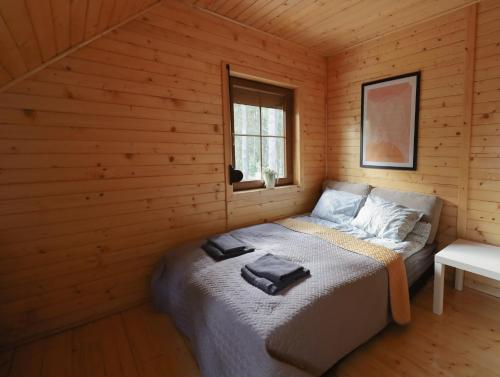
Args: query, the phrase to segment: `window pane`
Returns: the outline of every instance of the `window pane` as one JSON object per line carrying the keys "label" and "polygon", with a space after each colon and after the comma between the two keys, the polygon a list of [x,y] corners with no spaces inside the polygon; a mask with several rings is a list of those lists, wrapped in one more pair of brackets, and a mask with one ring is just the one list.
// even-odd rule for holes
{"label": "window pane", "polygon": [[241,134],[260,135],[259,108],[258,106],[253,106],[234,103],[233,107],[234,115],[234,133]]}
{"label": "window pane", "polygon": [[269,108],[261,107],[262,115],[262,134],[272,136],[285,136],[284,131],[284,113],[282,109],[273,108]]}
{"label": "window pane", "polygon": [[285,177],[285,139],[276,137],[262,137],[263,165],[262,163],[263,169],[267,167],[277,172],[278,172],[278,177],[281,178]]}
{"label": "window pane", "polygon": [[243,171],[243,181],[261,180],[261,154],[260,137],[246,136],[235,136],[235,169]]}

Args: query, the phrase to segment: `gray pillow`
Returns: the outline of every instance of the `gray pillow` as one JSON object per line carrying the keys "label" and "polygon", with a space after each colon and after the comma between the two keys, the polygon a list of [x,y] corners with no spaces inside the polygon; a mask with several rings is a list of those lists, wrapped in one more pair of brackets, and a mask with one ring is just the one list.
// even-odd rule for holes
{"label": "gray pillow", "polygon": [[347,192],[330,189],[326,189],[322,194],[311,215],[320,218],[331,221],[335,221],[339,218],[338,215],[344,215],[353,218],[357,214],[365,199],[363,196],[354,194]]}
{"label": "gray pillow", "polygon": [[415,225],[415,226],[405,239],[404,241],[415,241],[424,246],[429,237],[432,228],[431,224],[422,220],[419,220]]}
{"label": "gray pillow", "polygon": [[373,195],[369,195],[364,205],[357,216],[351,224],[379,238],[392,240],[398,242],[402,242],[413,229],[415,225],[423,216],[422,212],[407,208],[392,202],[386,201],[379,197]]}

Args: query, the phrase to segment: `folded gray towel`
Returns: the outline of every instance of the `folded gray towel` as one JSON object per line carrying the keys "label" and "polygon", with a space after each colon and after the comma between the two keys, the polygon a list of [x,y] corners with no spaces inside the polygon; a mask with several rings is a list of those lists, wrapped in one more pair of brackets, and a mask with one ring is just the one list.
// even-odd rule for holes
{"label": "folded gray towel", "polygon": [[247,245],[246,245],[232,236],[232,235],[227,233],[223,234],[209,238],[207,241],[219,249],[223,253],[228,253],[239,252],[247,248]]}
{"label": "folded gray towel", "polygon": [[295,282],[310,275],[310,271],[306,269],[303,269],[299,271],[285,279],[284,279],[279,282],[275,283],[265,278],[257,276],[253,273],[245,266],[241,268],[241,273],[244,279],[249,283],[260,289],[266,293],[271,295],[275,295]]}
{"label": "folded gray towel", "polygon": [[296,275],[300,275],[304,268],[297,264],[283,258],[268,253],[255,261],[246,265],[246,266],[253,274],[266,279],[274,283],[278,283],[283,280],[285,280]]}
{"label": "folded gray towel", "polygon": [[235,251],[229,253],[225,253],[216,247],[211,243],[207,242],[201,246],[203,250],[215,260],[217,261],[235,257],[241,255],[251,252],[255,250],[254,248],[246,247],[244,249]]}

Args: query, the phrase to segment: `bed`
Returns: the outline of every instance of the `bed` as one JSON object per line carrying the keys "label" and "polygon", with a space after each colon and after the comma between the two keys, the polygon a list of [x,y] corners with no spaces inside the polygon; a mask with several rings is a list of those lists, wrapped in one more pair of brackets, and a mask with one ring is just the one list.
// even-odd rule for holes
{"label": "bed", "polygon": [[[156,268],[152,281],[154,303],[158,310],[170,314],[177,326],[190,340],[203,376],[274,377],[284,376],[293,377],[320,376],[341,358],[382,330],[391,320],[388,289],[388,275],[386,267],[379,261],[347,250],[315,235],[297,231],[276,223],[266,223],[231,231],[233,236],[255,247],[255,252],[216,263],[199,248],[203,240],[191,242],[168,252]],[[325,185],[334,189],[366,194],[370,192],[423,212],[425,218],[432,226],[432,230],[423,243],[409,241],[397,251],[403,256],[409,286],[413,285],[432,263],[434,247],[433,242],[442,204],[438,198],[370,187],[365,185],[329,181]],[[266,253],[282,256],[306,267],[312,272],[310,277],[274,296],[269,295],[244,282],[240,274],[241,267]],[[325,228],[334,228],[346,233],[359,232],[336,222],[326,222],[307,214],[294,218],[304,223],[313,223]],[[377,243],[369,235],[355,234],[358,238]]]}

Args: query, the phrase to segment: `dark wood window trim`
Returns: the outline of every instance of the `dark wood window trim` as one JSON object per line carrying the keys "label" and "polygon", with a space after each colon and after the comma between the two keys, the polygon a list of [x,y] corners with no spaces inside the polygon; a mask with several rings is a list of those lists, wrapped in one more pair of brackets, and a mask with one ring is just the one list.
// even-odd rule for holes
{"label": "dark wood window trim", "polygon": [[[276,182],[276,186],[292,185],[294,182],[293,152],[294,148],[294,91],[290,89],[236,77],[229,77],[229,86],[231,125],[232,156],[233,166],[235,165],[235,136],[237,136],[234,131],[234,117],[233,104],[237,101],[236,103],[250,104],[255,106],[264,107],[282,107],[285,115],[285,133],[283,137],[285,140],[285,177],[278,178]],[[235,191],[264,188],[264,180],[253,180],[251,181],[244,181],[232,184]],[[262,151],[262,139],[269,136],[263,135],[260,131],[259,137]],[[260,127],[262,131],[262,118],[260,115]],[[261,154],[261,169],[263,159]]]}

